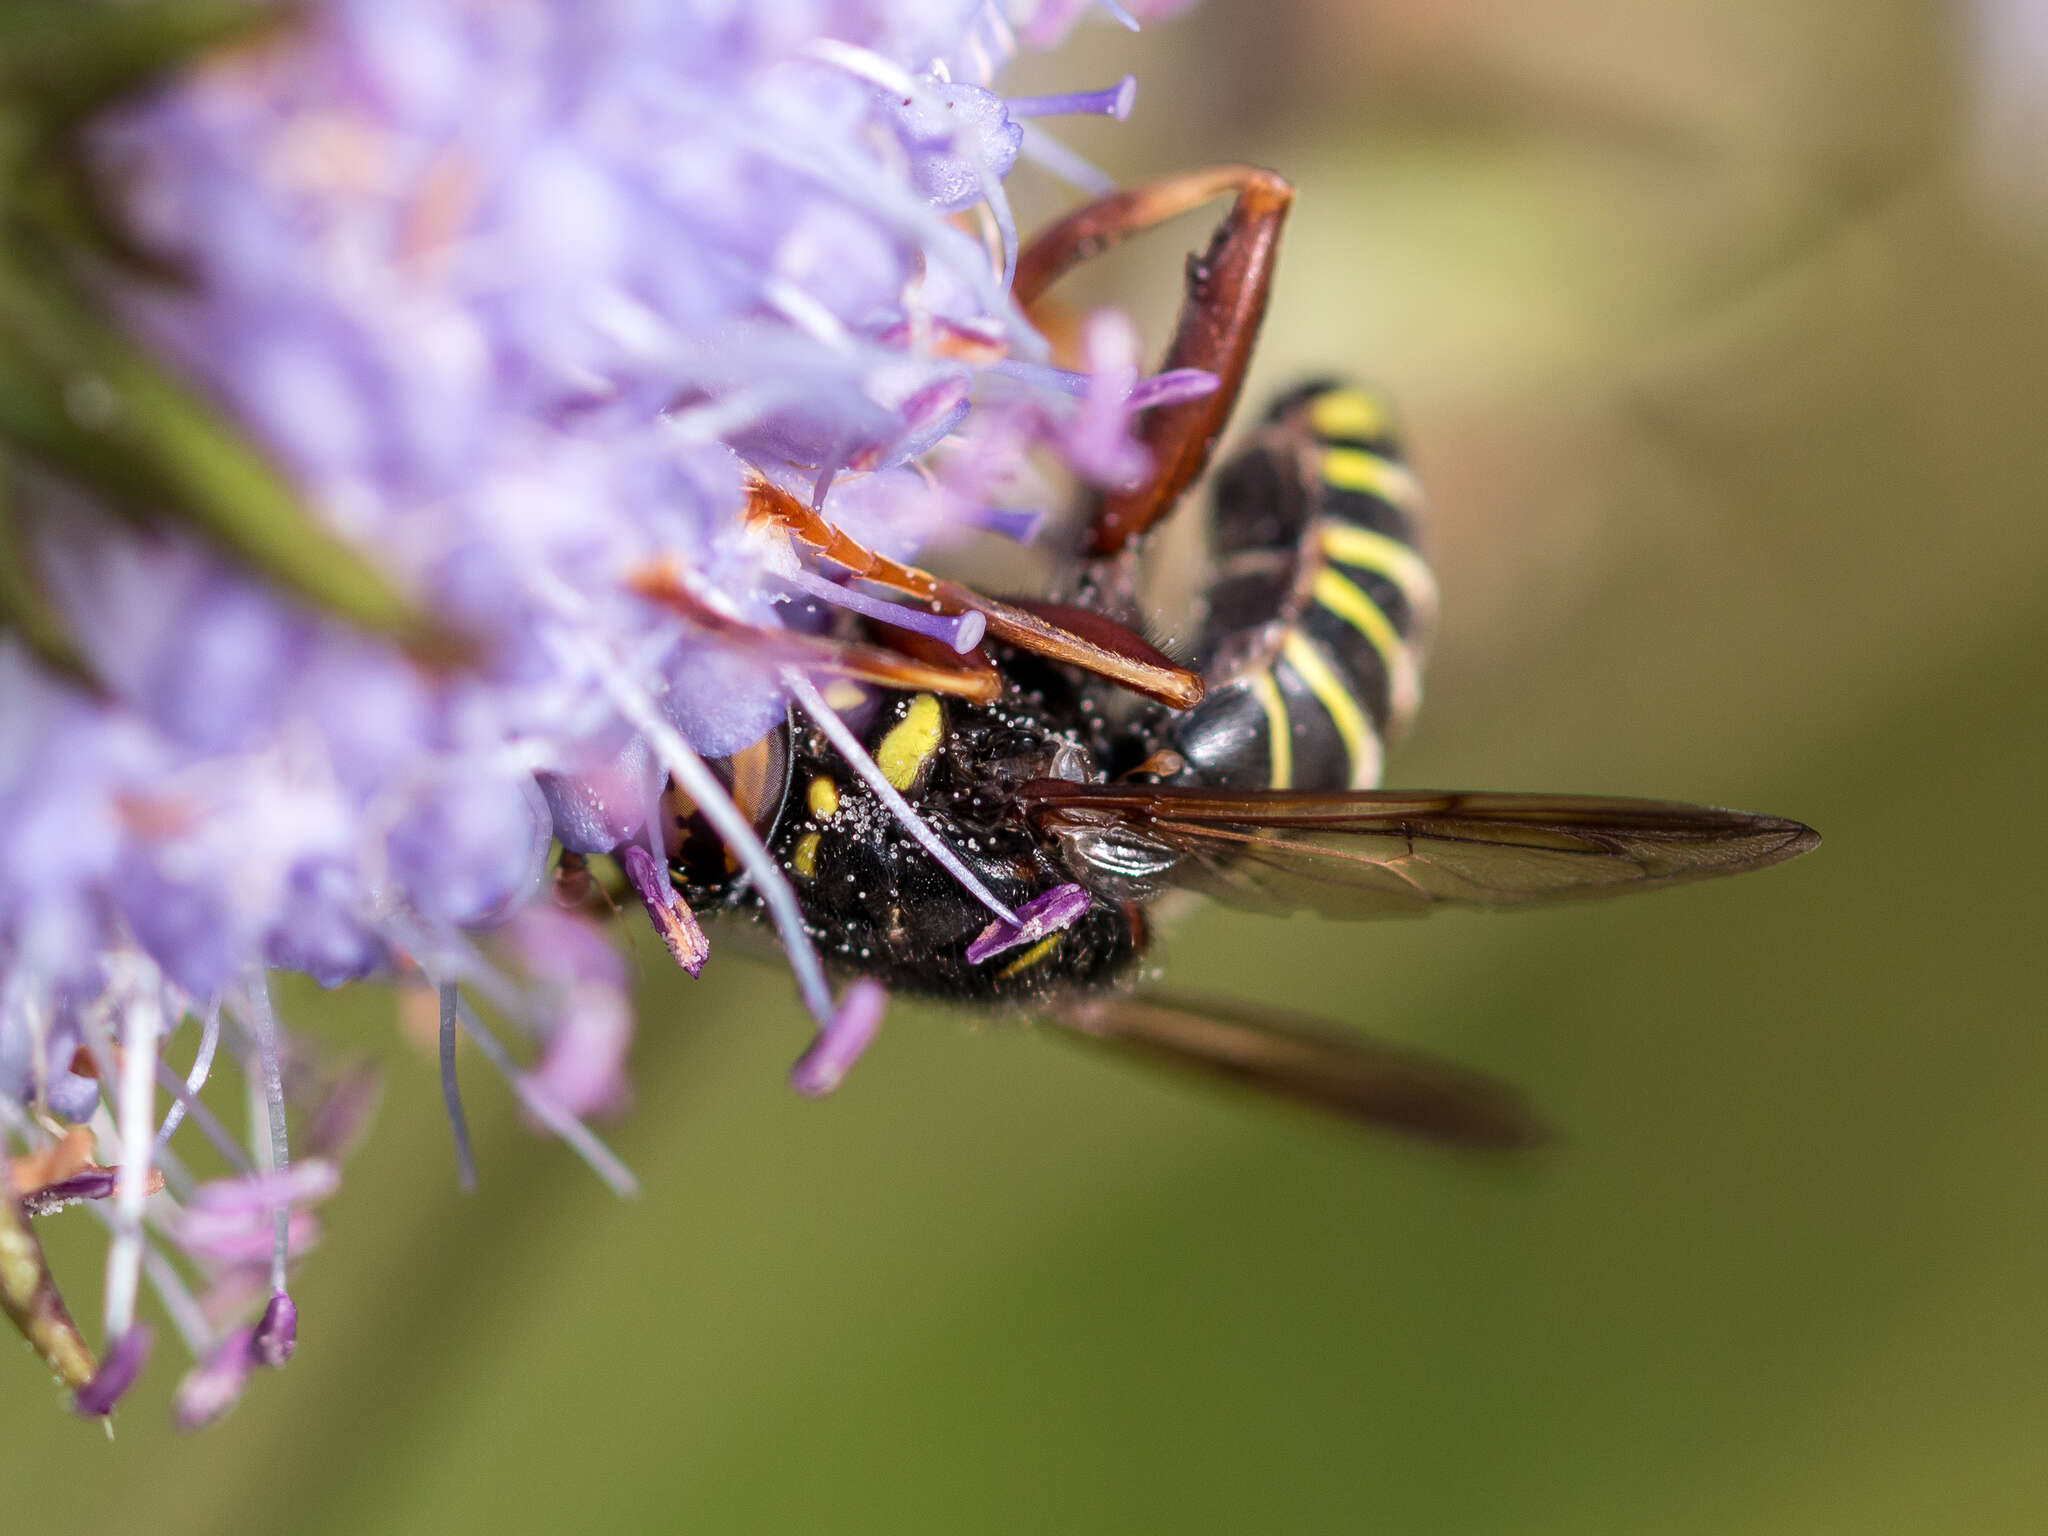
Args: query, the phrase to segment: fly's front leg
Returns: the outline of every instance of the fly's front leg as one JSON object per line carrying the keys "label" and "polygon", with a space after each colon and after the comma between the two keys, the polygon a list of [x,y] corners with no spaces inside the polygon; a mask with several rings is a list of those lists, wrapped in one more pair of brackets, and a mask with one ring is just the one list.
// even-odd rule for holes
{"label": "fly's front leg", "polygon": [[1203,471],[1235,405],[1266,309],[1281,233],[1294,193],[1285,179],[1260,168],[1225,164],[1111,194],[1076,211],[1041,233],[1020,256],[1014,292],[1028,306],[1067,270],[1146,229],[1230,192],[1236,198],[1205,252],[1188,260],[1179,326],[1161,367],[1203,369],[1218,377],[1218,389],[1199,399],[1148,411],[1138,435],[1153,458],[1153,472],[1142,485],[1098,499],[1088,551],[1099,558],[1116,555],[1166,514]]}

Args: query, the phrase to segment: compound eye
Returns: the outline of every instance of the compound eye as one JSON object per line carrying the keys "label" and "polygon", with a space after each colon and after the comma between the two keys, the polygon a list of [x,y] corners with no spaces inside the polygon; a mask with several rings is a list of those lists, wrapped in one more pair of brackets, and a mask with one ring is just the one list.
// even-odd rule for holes
{"label": "compound eye", "polygon": [[765,842],[774,831],[788,796],[790,771],[790,747],[788,727],[781,724],[753,745],[730,757],[711,764],[727,785],[738,808],[745,814]]}
{"label": "compound eye", "polygon": [[[772,838],[788,800],[791,761],[789,731],[783,723],[749,747],[729,757],[709,760],[708,765],[728,790],[737,808],[746,816],[764,842]],[[666,853],[670,863],[692,885],[717,885],[739,873],[740,861],[714,832],[695,801],[671,779],[663,791],[661,813]]]}

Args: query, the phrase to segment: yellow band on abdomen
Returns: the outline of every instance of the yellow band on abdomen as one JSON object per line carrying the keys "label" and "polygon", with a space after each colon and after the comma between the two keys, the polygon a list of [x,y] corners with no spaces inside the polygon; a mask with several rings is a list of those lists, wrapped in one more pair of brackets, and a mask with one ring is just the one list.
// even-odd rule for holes
{"label": "yellow band on abdomen", "polygon": [[1326,483],[1338,489],[1376,496],[1401,510],[1411,512],[1420,508],[1423,499],[1420,485],[1413,473],[1392,459],[1360,449],[1344,447],[1325,447],[1318,456],[1318,471]]}
{"label": "yellow band on abdomen", "polygon": [[1297,630],[1289,630],[1282,643],[1282,655],[1296,671],[1331,718],[1351,762],[1351,788],[1360,789],[1376,786],[1383,768],[1379,738],[1338,673],[1315,644]]}
{"label": "yellow band on abdomen", "polygon": [[1269,784],[1272,789],[1291,789],[1293,780],[1291,727],[1285,704],[1269,668],[1261,668],[1249,675],[1249,684],[1264,713],[1267,722],[1270,771]]}

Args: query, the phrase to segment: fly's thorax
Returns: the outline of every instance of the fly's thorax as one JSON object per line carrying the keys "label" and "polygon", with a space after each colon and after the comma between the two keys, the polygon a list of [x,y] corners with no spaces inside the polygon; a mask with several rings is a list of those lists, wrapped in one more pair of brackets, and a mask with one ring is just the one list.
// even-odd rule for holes
{"label": "fly's thorax", "polygon": [[[932,858],[811,722],[793,718],[790,728],[790,784],[787,809],[769,847],[792,881],[812,936],[830,964],[845,972],[875,977],[891,988],[973,1001],[1025,1000],[1102,976],[1136,953],[1138,918],[1113,904],[1099,905],[1051,942],[974,966],[965,961],[966,948],[990,922],[990,913]],[[1013,908],[1072,878],[1057,842],[1038,833],[1021,813],[1015,792],[1032,778],[1089,776],[1093,756],[1033,696],[1014,688],[1005,699],[984,707],[924,694],[882,694],[862,719],[861,742],[892,786],[994,893]]]}

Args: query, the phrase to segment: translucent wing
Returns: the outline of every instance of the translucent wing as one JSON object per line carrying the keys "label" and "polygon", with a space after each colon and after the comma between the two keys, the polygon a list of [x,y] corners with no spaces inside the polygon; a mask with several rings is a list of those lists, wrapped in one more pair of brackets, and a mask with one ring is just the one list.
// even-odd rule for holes
{"label": "translucent wing", "polygon": [[1092,785],[1035,780],[1022,790],[1024,810],[1041,830],[1060,839],[1075,862],[1098,873],[1200,890],[1234,906],[1269,912],[1313,911],[1333,918],[1418,914],[1443,905],[1502,907],[1638,891],[1763,868],[1812,850],[1819,834],[1793,820],[1670,802],[1561,795],[1403,791],[1332,792],[1245,791],[1173,786]]}
{"label": "translucent wing", "polygon": [[1434,1057],[1275,1011],[1242,1004],[1147,995],[1099,997],[1080,1004],[1053,1023],[1146,1059],[1192,1069],[1365,1125],[1465,1146],[1504,1149],[1532,1146],[1550,1138],[1521,1093],[1510,1085]]}

